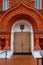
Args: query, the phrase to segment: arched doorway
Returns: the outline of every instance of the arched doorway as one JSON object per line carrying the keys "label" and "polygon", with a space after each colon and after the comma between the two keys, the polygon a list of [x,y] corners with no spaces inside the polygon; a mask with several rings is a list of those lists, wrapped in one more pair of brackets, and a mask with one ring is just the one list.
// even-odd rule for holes
{"label": "arched doorway", "polygon": [[[12,45],[10,47],[11,47],[11,50],[9,50],[7,51],[7,58],[10,58],[13,55],[13,52],[14,52],[13,39],[15,39],[13,38],[13,34],[12,34],[13,32],[11,32],[13,30],[13,26],[12,26],[18,19],[25,19],[28,20],[29,23],[28,24],[30,23],[31,24],[30,27],[31,29],[33,28],[33,30],[31,30],[32,31],[32,33],[31,33],[31,52],[32,52],[33,57],[35,57],[35,58],[41,58],[41,55],[40,55],[40,50],[37,51],[33,48],[36,47],[36,45],[34,46],[34,44],[37,44],[37,40],[39,44],[39,38],[38,39],[36,38],[37,37],[37,34],[35,33],[35,31],[37,31],[37,30],[43,30],[43,23],[41,21],[43,21],[43,18],[42,15],[37,10],[31,7],[26,5],[26,4],[22,3],[22,2],[18,3],[15,7],[11,8],[11,9],[7,10],[7,12],[5,12],[5,14],[3,14],[3,16],[0,18],[0,30],[5,30],[6,31],[6,29],[11,32],[11,36],[10,36],[10,34],[9,34],[9,37],[11,37],[11,43],[10,44]],[[5,53],[4,53],[0,55],[0,58],[6,58]],[[33,36],[33,31],[34,31],[34,34],[36,37]],[[2,52],[2,50],[0,50],[0,53]],[[32,28],[31,28],[31,25],[32,25]],[[39,37],[39,34],[38,34],[38,37]],[[33,37],[35,38],[33,39]],[[8,39],[6,41],[9,40]],[[21,15],[19,16],[19,15]],[[24,15],[22,16],[22,15]],[[11,29],[12,28],[12,30]],[[4,37],[4,36],[3,36]],[[7,37],[7,36],[6,36]],[[35,41],[36,40],[36,41]],[[38,45],[39,46],[39,45]]]}
{"label": "arched doorway", "polygon": [[11,32],[11,48],[12,48],[14,53],[28,53],[32,52],[34,48],[33,35],[33,31],[32,27],[30,23],[28,23],[28,21],[22,19],[17,21],[15,22],[17,23],[13,24]]}

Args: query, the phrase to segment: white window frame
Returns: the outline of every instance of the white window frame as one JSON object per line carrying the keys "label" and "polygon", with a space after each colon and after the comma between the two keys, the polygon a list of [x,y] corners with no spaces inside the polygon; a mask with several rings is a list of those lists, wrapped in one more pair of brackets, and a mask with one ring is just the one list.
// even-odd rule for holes
{"label": "white window frame", "polygon": [[38,9],[42,9],[42,0],[35,0],[35,8]]}
{"label": "white window frame", "polygon": [[9,10],[8,9],[9,5],[9,1],[7,0],[3,0],[3,11]]}

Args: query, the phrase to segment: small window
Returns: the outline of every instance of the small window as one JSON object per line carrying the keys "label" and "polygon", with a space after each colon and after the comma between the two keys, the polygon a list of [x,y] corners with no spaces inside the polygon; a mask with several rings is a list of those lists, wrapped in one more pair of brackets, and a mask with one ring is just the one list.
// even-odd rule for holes
{"label": "small window", "polygon": [[3,0],[3,11],[9,10],[8,9],[9,4],[8,0]]}
{"label": "small window", "polygon": [[41,48],[42,50],[43,48],[43,38],[39,38],[39,45]]}
{"label": "small window", "polygon": [[0,38],[0,40],[1,44],[0,42],[1,50],[3,50],[6,44],[6,39],[4,38]]}
{"label": "small window", "polygon": [[42,9],[42,0],[35,0],[35,8],[38,9]]}
{"label": "small window", "polygon": [[25,29],[24,28],[24,24],[21,24],[20,27],[21,30]]}

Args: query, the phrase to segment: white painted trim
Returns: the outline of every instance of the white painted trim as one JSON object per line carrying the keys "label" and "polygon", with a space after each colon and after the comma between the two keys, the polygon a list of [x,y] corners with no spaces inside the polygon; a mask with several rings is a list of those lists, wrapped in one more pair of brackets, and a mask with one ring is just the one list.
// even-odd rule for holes
{"label": "white painted trim", "polygon": [[[11,37],[12,39],[11,39],[11,44],[15,43],[13,41],[14,41],[14,37],[13,37],[14,35],[13,34],[15,31],[14,31],[14,28],[17,23],[23,23],[21,21],[23,21],[24,23],[28,24],[29,27],[31,28],[31,30],[29,31],[28,30],[24,30],[23,32],[25,31],[27,31],[31,33],[31,52],[34,50],[34,41],[33,41],[33,30],[32,30],[32,26],[30,25],[30,23],[27,22],[26,20],[19,20],[15,24],[14,23],[12,27]],[[18,30],[16,32],[21,32],[21,30]],[[13,41],[12,40],[13,40]]]}

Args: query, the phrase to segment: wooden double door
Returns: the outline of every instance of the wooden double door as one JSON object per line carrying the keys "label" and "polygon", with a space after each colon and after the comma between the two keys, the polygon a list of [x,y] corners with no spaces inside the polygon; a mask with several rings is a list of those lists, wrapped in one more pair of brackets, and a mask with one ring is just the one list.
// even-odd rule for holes
{"label": "wooden double door", "polygon": [[30,47],[31,45],[30,39],[31,41],[30,36],[30,32],[15,32],[14,35],[14,52],[17,53],[28,53],[32,50],[29,50],[32,48]]}

